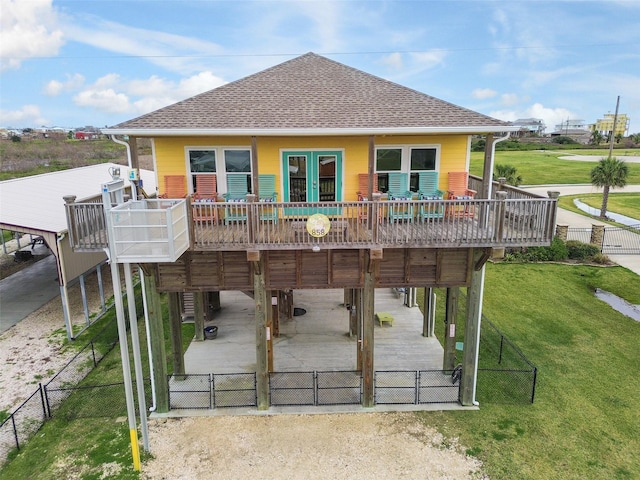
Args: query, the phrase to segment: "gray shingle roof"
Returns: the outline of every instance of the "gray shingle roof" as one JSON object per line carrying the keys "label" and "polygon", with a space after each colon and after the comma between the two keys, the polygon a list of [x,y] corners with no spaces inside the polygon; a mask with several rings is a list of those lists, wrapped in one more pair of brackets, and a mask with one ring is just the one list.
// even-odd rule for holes
{"label": "gray shingle roof", "polygon": [[209,131],[242,130],[254,131],[267,130],[374,130],[378,131],[404,129],[472,129],[477,127],[481,131],[510,131],[507,123],[438,99],[312,53],[308,53],[260,72],[120,124],[105,130],[106,133],[140,132],[145,130],[162,131],[166,130],[178,135],[180,130],[198,130]]}

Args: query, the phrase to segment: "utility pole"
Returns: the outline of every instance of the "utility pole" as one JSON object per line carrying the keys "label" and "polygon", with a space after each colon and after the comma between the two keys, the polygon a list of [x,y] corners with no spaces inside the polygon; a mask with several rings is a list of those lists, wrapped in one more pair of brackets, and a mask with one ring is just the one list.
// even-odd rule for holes
{"label": "utility pole", "polygon": [[616,106],[612,130],[610,138],[610,142],[609,153],[608,158],[611,159],[612,157],[613,147],[615,139],[615,133],[617,124],[619,105],[620,100],[620,96],[618,96]]}

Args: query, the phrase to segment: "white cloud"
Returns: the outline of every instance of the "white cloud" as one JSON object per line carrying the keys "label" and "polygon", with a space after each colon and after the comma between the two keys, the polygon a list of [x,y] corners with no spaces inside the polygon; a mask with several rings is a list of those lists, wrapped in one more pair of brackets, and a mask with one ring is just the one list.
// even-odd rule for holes
{"label": "white cloud", "polygon": [[501,98],[501,104],[505,105],[506,106],[516,105],[520,100],[518,95],[513,93],[506,93],[501,95],[500,100]]}
{"label": "white cloud", "polygon": [[112,73],[97,79],[95,83],[73,97],[74,103],[79,106],[92,108],[109,113],[117,113],[144,114],[217,87],[227,83],[207,70],[176,82],[154,75],[146,79],[137,79],[129,80],[123,79],[120,75]]}
{"label": "white cloud", "polygon": [[34,57],[47,57],[56,55],[64,42],[62,30],[57,27],[57,14],[52,5],[52,0],[33,0],[29,1],[11,0],[0,0],[0,9],[2,13],[0,20],[0,70],[13,69],[18,69],[24,60]]}
{"label": "white cloud", "polygon": [[224,51],[218,44],[194,38],[153,30],[131,27],[88,15],[84,15],[76,21],[65,26],[65,32],[70,40],[97,48],[101,50],[134,57],[142,57],[147,61],[172,71],[184,74],[204,69],[203,57],[220,54]]}
{"label": "white cloud", "polygon": [[431,68],[442,63],[443,63],[446,54],[444,50],[432,50],[427,52],[413,53],[410,55],[416,64],[420,65],[425,68]]}
{"label": "white cloud", "polygon": [[496,97],[497,93],[496,91],[489,88],[481,88],[483,89],[478,88],[478,89],[473,90],[472,95],[473,98],[480,99],[484,99]]}
{"label": "white cloud", "polygon": [[549,108],[539,103],[535,103],[529,107],[519,110],[501,110],[490,112],[489,115],[496,118],[506,121],[513,121],[520,118],[537,118],[542,119],[546,127],[545,133],[550,133],[555,130],[555,125],[560,124],[568,119],[574,119],[578,118],[574,113],[567,109],[562,107],[554,108]]}
{"label": "white cloud", "polygon": [[403,62],[401,53],[396,52],[382,58],[379,62],[393,70],[403,68]]}
{"label": "white cloud", "polygon": [[130,111],[129,98],[125,94],[117,92],[110,88],[105,89],[88,89],[74,96],[73,100],[76,105],[83,107],[88,107],[109,113],[126,113]]}
{"label": "white cloud", "polygon": [[43,93],[48,96],[56,96],[64,92],[73,91],[77,90],[83,86],[85,78],[81,74],[77,74],[71,75],[68,74],[66,80],[62,82],[57,80],[52,80],[47,83],[43,89]]}
{"label": "white cloud", "polygon": [[43,117],[38,106],[34,105],[25,105],[19,110],[15,110],[11,111],[7,110],[0,110],[0,124],[4,126],[15,126],[17,127],[25,125],[42,125],[52,123],[44,117]]}

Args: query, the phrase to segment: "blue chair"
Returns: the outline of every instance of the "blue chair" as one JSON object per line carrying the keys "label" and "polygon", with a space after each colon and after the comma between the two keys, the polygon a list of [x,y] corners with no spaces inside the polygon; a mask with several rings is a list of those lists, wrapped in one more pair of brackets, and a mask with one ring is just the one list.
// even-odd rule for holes
{"label": "blue chair", "polygon": [[389,221],[413,221],[414,215],[414,207],[410,203],[413,198],[413,193],[409,190],[408,173],[393,172],[388,174],[388,192],[387,190],[388,199],[393,203],[389,203],[387,215]]}
{"label": "blue chair", "polygon": [[[271,174],[260,174],[258,179],[259,183],[259,197],[258,201],[261,203],[269,203],[276,202],[277,198],[277,191],[275,183],[275,175]],[[268,206],[260,205],[260,220],[276,222],[278,218],[278,210],[276,206]]]}
{"label": "blue chair", "polygon": [[431,200],[438,201],[438,203],[431,205],[420,204],[418,213],[418,217],[423,218],[442,218],[444,215],[444,205],[442,202],[445,193],[438,189],[438,172],[434,171],[418,172],[419,185],[418,196],[419,200],[426,201]]}
{"label": "blue chair", "polygon": [[245,222],[247,221],[247,194],[249,193],[247,187],[247,179],[246,175],[227,175],[227,193],[223,194],[224,200],[229,204],[225,206],[225,216],[224,221],[225,225],[229,225],[230,223]]}

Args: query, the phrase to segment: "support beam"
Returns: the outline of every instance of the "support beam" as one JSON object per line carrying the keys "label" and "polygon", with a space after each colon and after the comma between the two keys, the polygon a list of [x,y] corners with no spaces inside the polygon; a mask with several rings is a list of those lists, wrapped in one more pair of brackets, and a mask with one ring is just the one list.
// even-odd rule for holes
{"label": "support beam", "polygon": [[[465,326],[463,357],[463,365],[461,381],[461,405],[468,406],[476,404],[475,399],[476,389],[481,323],[485,265],[479,271],[473,270],[471,274],[471,282],[467,290],[467,316]],[[474,260],[478,261],[483,252],[481,251],[474,251]]]}
{"label": "support beam", "polygon": [[279,305],[280,299],[280,291],[274,290],[270,292],[271,294],[271,300],[272,322],[272,327],[271,334],[272,332],[272,337],[277,338],[280,336],[279,331],[279,323],[280,309]]}
{"label": "support beam", "polygon": [[374,391],[374,332],[375,288],[374,268],[369,268],[364,274],[363,307],[363,334],[362,365],[363,387],[363,406],[368,408],[375,406]]}
{"label": "support beam", "polygon": [[425,337],[430,337],[434,336],[436,299],[434,289],[429,287],[425,287],[424,290],[423,301],[424,299],[423,308],[423,330],[422,335]]}
{"label": "support beam", "polygon": [[180,380],[184,379],[185,370],[184,357],[184,353],[182,349],[182,321],[180,295],[178,292],[168,292],[169,321],[172,352],[173,374],[175,379]]}
{"label": "support beam", "polygon": [[270,301],[267,305],[267,292],[265,288],[264,259],[258,262],[254,262],[254,291],[255,313],[256,343],[256,369],[257,391],[257,406],[259,410],[267,410],[269,407],[269,385],[268,340],[271,336],[267,323],[268,320],[267,309],[270,309]]}
{"label": "support beam", "polygon": [[357,350],[356,361],[356,370],[362,374],[362,343],[363,339],[362,335],[363,329],[362,327],[363,317],[362,289],[355,289],[354,296],[355,307],[356,327],[356,335],[357,341],[356,346]]}
{"label": "support beam", "polygon": [[351,338],[357,335],[357,324],[356,299],[355,289],[345,289],[345,306],[349,320],[349,335]]}
{"label": "support beam", "polygon": [[221,309],[220,295],[220,291],[212,291],[214,292],[209,292],[209,308],[213,311],[217,311]]}
{"label": "support beam", "polygon": [[[164,336],[164,326],[161,308],[160,295],[157,289],[155,272],[150,271],[148,275],[144,275],[146,301],[147,315],[149,323],[150,349],[151,353],[150,366],[153,383],[155,386],[155,411],[159,413],[165,413],[169,411],[168,383],[166,361],[166,354]],[[155,263],[150,268],[156,269]]]}
{"label": "support beam", "polygon": [[443,370],[452,370],[456,365],[456,351],[455,347],[456,341],[456,320],[458,311],[459,291],[459,287],[452,287],[447,288],[446,297],[445,322],[444,349]]}
{"label": "support beam", "polygon": [[204,302],[204,294],[201,292],[194,292],[193,295],[194,323],[195,332],[194,339],[197,341],[204,341],[204,325],[205,321]]}

